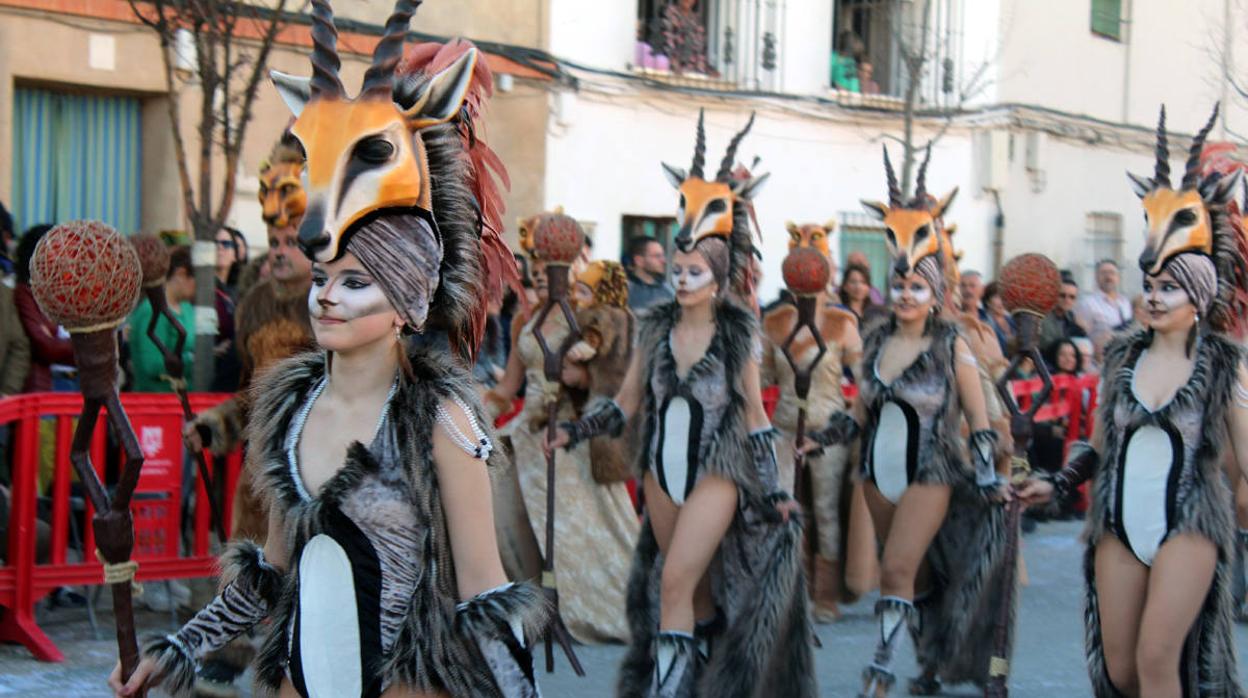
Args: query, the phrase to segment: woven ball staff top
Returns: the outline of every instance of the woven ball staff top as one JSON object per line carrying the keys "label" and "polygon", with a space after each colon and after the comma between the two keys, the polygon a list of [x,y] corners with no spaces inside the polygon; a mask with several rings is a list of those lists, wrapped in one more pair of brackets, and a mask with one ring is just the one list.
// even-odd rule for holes
{"label": "woven ball staff top", "polygon": [[[1051,376],[1037,346],[1039,326],[1043,318],[1057,305],[1062,280],[1056,265],[1044,255],[1029,253],[1011,259],[1002,269],[999,276],[1003,300],[1016,321],[1018,344],[1008,368],[998,379],[996,388],[1011,415],[1011,431],[1014,447],[1011,475],[1014,482],[1024,478],[1029,470],[1027,456],[1034,429],[1034,415],[1047,401],[1053,387]],[[1014,499],[1007,505],[1007,543],[1003,562],[1005,591],[1002,606],[998,609],[994,632],[994,649],[989,670],[989,680],[985,687],[985,696],[1000,698],[1008,695],[1009,656],[1011,629],[1011,610],[1014,603],[1021,508],[1020,500]],[[1041,392],[1034,397],[1028,410],[1020,410],[1009,386],[1023,361],[1030,357],[1043,384]]]}
{"label": "woven ball staff top", "polygon": [[[118,357],[116,330],[137,304],[140,291],[141,267],[136,251],[119,233],[105,224],[93,221],[75,221],[54,227],[37,245],[30,266],[31,289],[40,308],[49,319],[69,330],[85,402],[73,436],[70,460],[77,476],[85,488],[95,511],[92,521],[99,556],[105,566],[105,581],[111,586],[123,680],[129,679],[139,661],[130,588],[137,565],[130,560],[134,539],[130,501],[139,479],[143,455],[117,393]],[[89,449],[101,406],[106,409],[107,418],[124,450],[125,458],[115,490],[110,498],[89,457]]]}
{"label": "woven ball staff top", "polygon": [[[167,246],[157,237],[148,233],[130,237],[140,262],[143,294],[148,299],[152,312],[145,334],[161,354],[166,368],[166,377],[179,401],[184,422],[191,422],[195,416],[190,406],[188,388],[185,378],[185,365],[182,358],[188,334],[178,318],[171,310],[164,290],[170,265],[170,255]],[[217,496],[216,483],[208,466],[203,450],[199,449],[193,453],[197,468],[203,482],[213,527],[220,542],[225,543],[226,537],[221,509]],[[157,336],[156,329],[160,317],[165,318],[177,335],[175,346],[170,348]]]}

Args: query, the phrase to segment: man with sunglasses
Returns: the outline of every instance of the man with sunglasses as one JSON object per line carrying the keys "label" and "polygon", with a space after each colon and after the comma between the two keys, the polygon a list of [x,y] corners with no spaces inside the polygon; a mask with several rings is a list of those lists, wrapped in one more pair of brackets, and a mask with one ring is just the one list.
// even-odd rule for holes
{"label": "man with sunglasses", "polygon": [[1062,272],[1062,282],[1057,306],[1045,318],[1041,327],[1040,346],[1046,347],[1058,340],[1088,336],[1086,330],[1078,321],[1074,311],[1079,295],[1079,288],[1072,276],[1067,272]]}

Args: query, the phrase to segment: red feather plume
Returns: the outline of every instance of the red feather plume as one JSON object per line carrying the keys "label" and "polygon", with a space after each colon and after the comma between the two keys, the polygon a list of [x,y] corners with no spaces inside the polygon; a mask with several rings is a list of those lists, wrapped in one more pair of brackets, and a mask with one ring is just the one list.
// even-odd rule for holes
{"label": "red feather plume", "polygon": [[[505,287],[509,286],[522,298],[523,292],[519,271],[511,251],[502,238],[505,207],[503,192],[510,190],[510,180],[504,163],[482,138],[480,123],[486,101],[494,92],[492,72],[482,54],[475,64],[469,90],[456,122],[470,163],[470,187],[479,206],[482,224],[480,235],[480,276],[478,280],[478,291],[483,301],[470,322],[475,348],[484,336],[487,313],[485,299],[500,301]],[[473,47],[473,43],[460,39],[454,39],[445,44],[423,43],[410,46],[396,71],[400,75],[415,73],[436,74]]]}

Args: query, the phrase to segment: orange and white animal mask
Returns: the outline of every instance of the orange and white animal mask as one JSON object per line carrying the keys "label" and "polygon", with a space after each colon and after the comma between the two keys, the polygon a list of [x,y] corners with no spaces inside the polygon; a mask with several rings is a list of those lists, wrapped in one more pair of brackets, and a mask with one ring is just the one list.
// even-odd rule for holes
{"label": "orange and white animal mask", "polygon": [[1178,254],[1193,252],[1214,256],[1216,231],[1210,208],[1227,206],[1241,182],[1241,170],[1235,170],[1224,176],[1201,177],[1201,154],[1205,140],[1216,121],[1220,109],[1216,106],[1209,120],[1193,140],[1182,181],[1176,190],[1171,183],[1168,141],[1165,125],[1165,109],[1163,104],[1157,127],[1154,176],[1150,179],[1127,173],[1136,193],[1141,198],[1145,213],[1146,224],[1144,249],[1139,258],[1139,266],[1145,274],[1154,275],[1160,272],[1165,263]]}
{"label": "orange and white animal mask", "polygon": [[788,246],[789,251],[805,247],[811,247],[818,250],[827,258],[831,259],[831,238],[837,224],[833,219],[822,225],[811,223],[799,225],[791,221],[786,222],[786,230],[790,236]]}
{"label": "orange and white animal mask", "polygon": [[883,222],[889,251],[894,261],[892,272],[903,275],[909,273],[924,257],[937,256],[943,267],[948,268],[953,255],[949,247],[942,220],[958,191],[956,187],[942,199],[937,200],[926,193],[926,173],[931,153],[929,145],[925,159],[917,172],[915,196],[908,204],[904,202],[886,147],[882,150],[889,189],[889,200],[887,204],[877,201],[865,200],[861,202],[867,211]]}
{"label": "orange and white animal mask", "polygon": [[279,229],[288,227],[302,216],[306,208],[307,198],[303,188],[302,177],[304,158],[296,143],[288,143],[285,135],[274,147],[268,158],[260,166],[258,197],[262,207],[262,217],[267,225]]}
{"label": "orange and white animal mask", "polygon": [[750,130],[754,121],[753,113],[743,129],[731,141],[714,180],[706,180],[704,174],[706,143],[704,112],[700,111],[694,157],[689,171],[662,162],[662,167],[668,180],[680,194],[677,222],[678,227],[675,243],[682,250],[689,251],[702,239],[713,236],[729,239],[733,233],[735,204],[751,200],[761,189],[770,174],[740,178],[732,176],[737,150],[741,141]]}
{"label": "orange and white animal mask", "polygon": [[411,17],[421,0],[398,0],[356,99],[348,98],[338,74],[339,65],[332,11],[327,0],[312,0],[313,76],[309,79],[271,72],[272,81],[297,118],[291,129],[306,152],[305,188],[308,206],[299,229],[299,242],[307,254],[319,263],[334,260],[345,252],[345,240],[355,225],[388,211],[433,211],[429,167],[420,130],[453,119],[459,112],[470,86],[478,51],[472,49],[426,81],[410,80],[395,82],[395,73]]}

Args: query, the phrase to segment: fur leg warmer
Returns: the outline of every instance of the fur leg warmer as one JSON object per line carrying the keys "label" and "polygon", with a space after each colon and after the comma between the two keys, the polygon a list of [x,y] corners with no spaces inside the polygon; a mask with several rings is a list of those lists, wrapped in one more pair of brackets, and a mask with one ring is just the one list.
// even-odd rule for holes
{"label": "fur leg warmer", "polygon": [[864,673],[864,682],[874,682],[876,686],[887,690],[896,680],[891,668],[893,655],[906,632],[917,620],[917,610],[911,601],[894,596],[882,596],[876,604],[875,612],[879,621],[880,637],[872,661]]}
{"label": "fur leg warmer", "polygon": [[456,623],[461,634],[474,640],[494,678],[501,694],[506,698],[538,698],[540,694],[536,685],[531,647],[531,640],[540,636],[550,619],[550,608],[540,590],[532,585],[509,583],[478,595],[457,606]]}
{"label": "fur leg warmer", "polygon": [[187,692],[193,685],[197,664],[208,653],[220,649],[267,616],[278,595],[283,575],[264,560],[262,550],[252,542],[244,541],[232,544],[222,559],[223,577],[229,580],[213,600],[175,634],[150,639],[143,647],[143,655],[157,660],[156,676],[171,694]]}
{"label": "fur leg warmer", "polygon": [[663,631],[658,634],[655,644],[655,669],[650,691],[649,698],[693,698],[702,660],[696,638],[688,633],[669,631]]}

